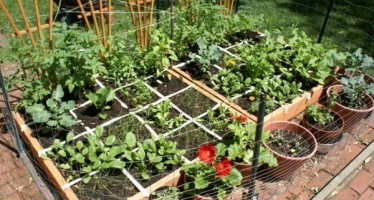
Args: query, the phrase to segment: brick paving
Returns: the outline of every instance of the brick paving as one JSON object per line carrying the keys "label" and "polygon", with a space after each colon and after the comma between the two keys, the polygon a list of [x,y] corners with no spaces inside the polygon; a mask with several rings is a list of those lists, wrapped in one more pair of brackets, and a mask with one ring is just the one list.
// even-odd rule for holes
{"label": "brick paving", "polygon": [[39,200],[44,199],[41,193],[37,187],[28,170],[20,158],[17,157],[17,154],[14,148],[13,142],[10,134],[6,130],[2,123],[1,125],[0,138],[0,200],[16,200],[20,199],[25,200]]}

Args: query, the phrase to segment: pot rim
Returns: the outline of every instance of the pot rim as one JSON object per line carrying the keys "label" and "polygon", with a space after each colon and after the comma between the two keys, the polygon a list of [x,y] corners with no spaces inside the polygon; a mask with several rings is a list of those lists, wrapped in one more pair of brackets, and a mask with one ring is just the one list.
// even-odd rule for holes
{"label": "pot rim", "polygon": [[341,132],[343,131],[345,124],[345,122],[342,116],[338,113],[327,107],[323,106],[318,106],[324,108],[325,108],[331,111],[333,114],[339,118],[340,118],[341,122],[342,122],[341,126],[337,129],[328,131],[329,130],[325,130],[315,126],[308,121],[305,116],[305,113],[303,118],[302,120],[302,123],[305,123],[309,126],[319,131],[321,131],[327,133],[333,133],[338,131]]}
{"label": "pot rim", "polygon": [[[338,102],[336,102],[336,104],[344,108],[345,109],[357,112],[361,112],[363,113],[370,112],[374,110],[374,101],[372,97],[366,93],[362,93],[364,94],[366,98],[370,99],[372,103],[372,106],[370,108],[364,109],[356,109],[345,106]],[[328,97],[330,97],[331,90],[334,88],[341,88],[344,86],[340,84],[339,85],[335,85],[331,86],[327,89],[327,93],[326,91]]]}
{"label": "pot rim", "polygon": [[314,136],[309,130],[302,126],[296,123],[287,121],[274,121],[269,123],[264,126],[264,129],[272,124],[277,123],[282,123],[286,125],[292,125],[300,127],[308,135],[313,141],[314,145],[313,149],[308,155],[301,157],[290,157],[279,153],[275,151],[266,144],[266,142],[262,142],[265,147],[275,155],[284,159],[295,160],[301,161],[304,160],[308,159],[314,156],[317,151],[317,146],[318,146],[316,138]]}

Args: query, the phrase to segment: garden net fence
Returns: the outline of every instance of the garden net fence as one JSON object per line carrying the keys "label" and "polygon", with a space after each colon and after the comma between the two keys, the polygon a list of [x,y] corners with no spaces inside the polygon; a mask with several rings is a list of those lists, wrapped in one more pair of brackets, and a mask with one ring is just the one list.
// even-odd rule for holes
{"label": "garden net fence", "polygon": [[[196,84],[189,84],[183,71],[188,64],[177,62],[169,76],[174,77],[170,80],[160,79],[155,81],[150,77],[118,86],[99,77],[95,81],[95,91],[112,85],[115,96],[111,105],[114,110],[102,121],[84,117],[92,102],[88,101],[82,102],[68,112],[79,122],[74,128],[74,135],[55,136],[46,139],[44,134],[35,133],[31,135],[39,140],[42,145],[36,152],[37,156],[42,157],[48,152],[54,152],[48,156],[56,158],[54,163],[64,179],[63,184],[48,183],[49,175],[38,162],[18,133],[12,119],[7,96],[2,87],[5,103],[2,112],[8,129],[12,134],[19,149],[29,157],[38,173],[46,182],[55,198],[67,198],[64,194],[60,197],[61,190],[71,192],[79,199],[124,199],[132,197],[140,199],[149,197],[158,186],[152,184],[169,176],[168,182],[163,184],[178,186],[183,192],[172,192],[170,199],[189,199],[188,193],[193,192],[199,188],[184,187],[190,183],[178,169],[180,165],[165,167],[153,164],[158,159],[167,158],[171,163],[176,162],[172,156],[179,148],[187,151],[180,159],[191,167],[199,155],[199,148],[206,145],[219,143],[230,131],[235,132],[235,128],[249,128],[242,125],[227,127],[233,121],[240,124],[241,116],[229,116],[233,104],[245,106],[242,102],[251,98],[249,90],[231,97],[228,103],[207,95],[203,86]],[[360,1],[334,0],[331,12],[328,17],[325,31],[321,33],[327,10],[331,1],[325,0],[310,1],[306,0],[293,0],[271,1],[240,0],[233,3],[238,3],[238,14],[244,14],[252,19],[254,29],[261,32],[265,30],[277,33],[276,29],[282,30],[286,37],[292,34],[290,26],[306,32],[313,40],[322,37],[321,43],[336,46],[339,50],[352,51],[360,46],[367,55],[374,55],[373,28],[373,14],[374,4],[369,1]],[[341,158],[348,147],[354,143],[360,142],[364,145],[368,145],[362,137],[366,134],[372,118],[371,114],[361,113],[352,117],[362,121],[351,130],[340,131],[332,140],[330,136],[320,135],[316,140],[309,137],[306,129],[296,128],[302,137],[287,146],[280,140],[275,140],[272,145],[284,148],[292,156],[294,152],[310,158],[303,163],[297,160],[289,164],[284,159],[278,159],[277,165],[282,167],[275,170],[265,164],[259,166],[254,183],[250,183],[248,174],[232,195],[230,199],[248,199],[251,195],[248,190],[250,184],[255,186],[255,195],[260,199],[282,198],[286,195],[299,195],[299,190],[307,191],[310,199],[324,187],[307,182],[317,176],[326,174],[330,177],[336,175],[327,170],[330,162]],[[113,18],[111,24],[113,41],[118,39],[130,45],[135,43],[136,39],[149,33],[138,31],[149,27],[169,29],[174,26],[171,19],[178,19],[178,15],[172,15],[168,1],[154,2],[153,6],[131,11],[125,1],[112,1],[114,9],[111,14]],[[104,151],[112,149],[105,155],[114,154],[115,148],[126,148],[125,162],[111,162],[115,169],[93,170],[82,167],[79,157],[74,158],[79,163],[69,167],[65,165],[67,151],[59,147],[73,147],[83,151],[84,147],[99,148],[100,144]],[[284,115],[296,110],[299,114],[286,119],[292,123],[275,126],[270,124],[278,119],[275,113],[267,114],[263,125],[267,131],[286,129],[279,135],[296,130],[293,126],[303,120],[303,112],[305,105],[300,104],[294,105],[295,99],[290,97],[283,100],[288,103],[276,109]],[[143,151],[156,141],[163,141],[163,136],[177,143],[174,152],[151,158],[155,152],[149,151],[146,157],[135,159],[131,152]],[[296,101],[324,103],[329,85],[325,85],[311,93],[302,93]],[[240,55],[236,54],[241,47],[216,47],[224,54],[241,61]],[[134,25],[132,16],[151,13],[145,17],[155,16],[154,22]],[[336,112],[345,120],[345,126],[353,125],[354,121],[349,113],[341,110]],[[132,95],[144,95],[149,97],[141,107],[134,106],[138,100],[131,99]],[[206,196],[217,196],[217,189],[207,189],[202,194]],[[342,126],[342,120],[335,116],[332,123],[333,128]],[[68,13],[79,13],[77,6],[63,11]],[[261,162],[270,163],[273,157],[266,155]],[[12,32],[3,23],[1,31],[8,33]],[[40,129],[32,125],[29,117],[24,124],[31,124],[32,130]],[[212,69],[219,71],[225,68],[217,64]],[[200,178],[208,178],[210,184],[219,183],[219,179],[212,180],[207,177]],[[66,13],[62,17],[57,15],[55,20],[66,20]],[[173,120],[167,120],[163,114],[173,116]],[[74,17],[70,23],[76,20],[82,23],[83,19]],[[140,54],[137,52],[126,52],[130,56]],[[321,96],[313,102],[313,98],[318,92]],[[163,168],[163,172],[156,174],[157,168]],[[255,111],[250,120],[257,120]],[[96,125],[102,125],[102,129],[96,129]],[[292,141],[296,135],[286,139]],[[6,18],[0,13],[1,20]],[[147,45],[144,39],[141,44]],[[371,69],[367,69],[367,73],[371,73]],[[53,142],[57,138],[61,142]],[[251,133],[254,137],[254,127]]]}

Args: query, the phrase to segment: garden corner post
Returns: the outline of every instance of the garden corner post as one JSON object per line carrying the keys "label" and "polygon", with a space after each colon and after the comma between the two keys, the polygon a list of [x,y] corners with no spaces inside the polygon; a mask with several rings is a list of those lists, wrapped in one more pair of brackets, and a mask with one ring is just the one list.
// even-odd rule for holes
{"label": "garden corner post", "polygon": [[249,196],[248,200],[257,199],[256,197],[255,199],[255,181],[257,173],[258,163],[260,153],[261,141],[263,126],[265,114],[265,105],[266,107],[265,100],[265,95],[261,92],[260,99],[259,109],[257,117],[257,122],[255,138],[255,142],[253,160],[252,166],[253,165],[252,171],[249,184]]}
{"label": "garden corner post", "polygon": [[330,0],[330,1],[327,12],[326,13],[323,24],[321,28],[320,33],[317,40],[317,43],[321,43],[322,37],[324,33],[327,23],[328,19],[330,15],[330,13],[333,7],[334,1],[335,0]]}

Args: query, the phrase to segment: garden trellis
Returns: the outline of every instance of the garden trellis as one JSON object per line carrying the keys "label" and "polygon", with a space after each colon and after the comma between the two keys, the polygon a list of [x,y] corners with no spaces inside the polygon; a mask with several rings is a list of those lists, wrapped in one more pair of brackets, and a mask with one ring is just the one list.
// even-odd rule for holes
{"label": "garden trellis", "polygon": [[[340,92],[339,87],[326,90],[331,85],[339,84],[339,80],[328,79],[333,73],[332,53],[339,54],[319,44],[315,44],[304,34],[294,29],[290,38],[279,32],[259,32],[250,29],[250,23],[232,21],[231,15],[222,15],[222,5],[203,2],[193,3],[174,13],[163,11],[161,19],[153,23],[154,1],[129,1],[126,8],[119,0],[111,12],[111,1],[99,5],[99,11],[85,11],[81,1],[79,7],[86,28],[90,29],[88,17],[91,13],[94,26],[102,30],[95,30],[96,38],[103,39],[102,46],[77,40],[88,46],[77,50],[65,57],[61,55],[44,55],[46,60],[58,60],[58,66],[63,67],[74,58],[87,69],[99,69],[99,74],[88,70],[89,78],[76,81],[56,75],[56,82],[43,82],[51,90],[37,101],[24,103],[25,111],[14,115],[22,137],[29,143],[34,154],[62,197],[68,199],[106,198],[111,199],[147,199],[162,186],[177,186],[181,190],[180,199],[188,198],[192,195],[202,195],[222,198],[222,191],[236,199],[253,198],[253,190],[263,198],[268,198],[285,192],[286,187],[298,182],[302,176],[291,176],[297,172],[310,177],[318,168],[315,162],[322,166],[328,163],[328,157],[336,153],[330,149],[340,150],[354,138],[356,133],[361,127],[354,126],[354,119],[370,118],[372,104],[366,96],[363,103],[367,102],[368,112],[349,114],[337,106],[329,108],[335,113],[330,123],[347,131],[327,136],[300,127],[298,123],[310,116],[319,116],[308,106],[313,103],[319,106],[330,100],[331,92]],[[231,174],[243,178],[240,185],[227,184],[228,171],[218,173],[227,162],[226,156],[231,160],[230,169],[239,169],[243,175]],[[182,174],[195,167],[202,167],[201,172],[213,173],[214,177],[210,176],[200,177],[209,184],[198,185],[191,176],[187,177]],[[124,25],[116,16],[126,14],[134,29],[112,34],[110,27]],[[200,147],[214,144],[218,158],[205,164]],[[57,35],[56,41],[65,39],[66,35],[82,35],[86,32],[72,27]],[[176,14],[175,41],[168,39],[170,14]],[[256,122],[264,126],[263,141],[254,140]],[[256,182],[250,182],[253,160],[260,162]],[[257,117],[260,102],[266,106],[263,124]],[[213,22],[197,17],[200,12],[210,12]],[[112,38],[111,51],[95,51],[104,47],[108,38]],[[260,158],[252,157],[255,144],[260,145]],[[182,15],[188,9],[198,9],[190,16]],[[109,20],[105,19],[103,5],[107,5]],[[288,164],[285,157],[306,157],[295,159]],[[352,58],[367,58],[357,51]],[[49,64],[35,59],[35,66]],[[199,30],[196,38],[190,41],[184,38],[195,37],[195,29]],[[68,68],[74,73],[80,73],[80,68]],[[350,76],[349,71],[342,71],[339,76]],[[132,43],[127,34],[133,37],[139,44]],[[179,38],[181,31],[187,31],[183,38]],[[33,112],[40,112],[41,116],[34,116]],[[64,107],[56,112],[57,105]],[[283,136],[290,132],[295,133],[291,136]],[[82,90],[81,81],[86,81]],[[372,82],[367,75],[365,81]],[[42,74],[41,80],[49,74]],[[343,85],[349,85],[343,78]],[[71,117],[77,123],[71,124]],[[283,157],[279,151],[288,154]],[[97,22],[95,15],[101,16]],[[280,124],[274,121],[287,121]],[[195,188],[187,187],[194,183]],[[171,67],[172,59],[176,64]],[[152,27],[158,24],[159,28]]]}

